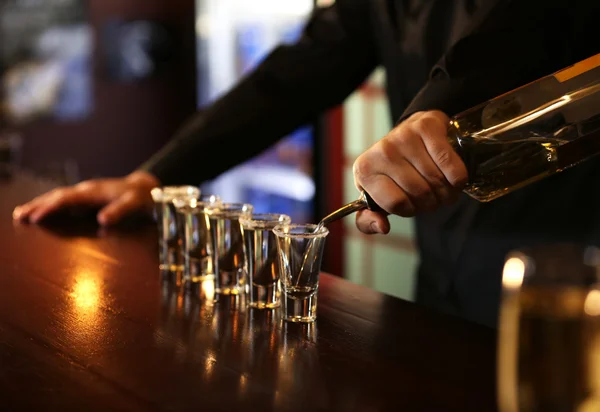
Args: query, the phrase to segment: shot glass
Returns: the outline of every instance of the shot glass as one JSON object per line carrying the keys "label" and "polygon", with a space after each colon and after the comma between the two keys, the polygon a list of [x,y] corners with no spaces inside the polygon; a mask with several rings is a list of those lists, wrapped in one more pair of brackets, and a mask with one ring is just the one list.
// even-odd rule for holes
{"label": "shot glass", "polygon": [[183,228],[182,243],[182,249],[184,266],[182,276],[182,281],[184,284],[197,283],[214,278],[213,246],[210,231],[210,221],[205,211],[209,208],[218,206],[222,203],[220,197],[216,195],[201,195],[198,199],[194,198],[188,199],[175,199],[174,203],[177,209],[177,217],[178,225]]}
{"label": "shot glass", "polygon": [[245,294],[248,290],[247,274],[245,268],[245,262],[244,247],[240,219],[251,216],[254,207],[247,203],[222,203],[221,205],[205,208],[209,221],[212,241],[214,248],[215,293],[219,295],[232,295]]}
{"label": "shot glass", "polygon": [[182,236],[183,230],[178,223],[176,217],[176,208],[174,204],[175,199],[186,200],[197,199],[200,195],[200,188],[193,186],[165,186],[152,189],[151,194],[155,204],[154,211],[158,227],[159,243],[159,266],[162,271],[171,272],[183,271]]}
{"label": "shot glass", "polygon": [[290,216],[284,214],[268,213],[255,213],[250,216],[240,219],[245,248],[246,270],[248,274],[249,292],[249,307],[261,309],[272,309],[280,306],[280,283],[281,273],[277,245],[277,239],[272,229],[279,225],[288,225],[292,222]]}
{"label": "shot glass", "polygon": [[316,320],[317,314],[317,296],[322,258],[326,238],[329,232],[326,227],[313,224],[293,224],[276,226],[273,231],[277,237],[278,251],[282,273],[281,280],[283,295],[283,320],[294,322],[312,322]]}

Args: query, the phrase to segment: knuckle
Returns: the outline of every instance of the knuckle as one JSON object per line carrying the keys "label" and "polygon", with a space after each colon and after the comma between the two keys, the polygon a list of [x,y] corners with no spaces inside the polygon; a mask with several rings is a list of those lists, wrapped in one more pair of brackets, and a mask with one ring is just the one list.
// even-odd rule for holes
{"label": "knuckle", "polygon": [[406,139],[404,134],[397,134],[390,136],[390,138],[385,138],[378,142],[377,149],[381,161],[391,163],[398,157],[399,153],[398,141],[402,141]]}
{"label": "knuckle", "polygon": [[413,123],[413,129],[417,131],[423,138],[438,138],[445,133],[442,123],[436,118],[431,116],[423,115],[418,120]]}
{"label": "knuckle", "polygon": [[431,110],[427,112],[426,111],[425,117],[431,118],[432,119],[440,125],[445,127],[446,125],[450,120],[448,116],[443,112],[439,110]]}
{"label": "knuckle", "polygon": [[47,197],[51,199],[58,199],[64,197],[67,193],[68,192],[68,188],[64,187],[58,187],[54,189],[53,189],[49,192]]}
{"label": "knuckle", "polygon": [[374,173],[374,169],[372,163],[364,155],[360,155],[353,163],[353,172],[356,182],[362,182]]}
{"label": "knuckle", "polygon": [[84,181],[77,184],[76,184],[74,188],[78,191],[84,192],[91,191],[99,189],[98,188],[96,183],[88,180],[89,181]]}
{"label": "knuckle", "polygon": [[445,187],[449,184],[448,183],[445,176],[438,170],[434,171],[432,170],[427,172],[424,176],[427,181],[434,187],[437,188],[441,188]]}
{"label": "knuckle", "polygon": [[411,202],[407,196],[400,196],[390,200],[381,205],[386,210],[396,215],[407,217],[414,216],[416,212],[414,204]]}
{"label": "knuckle", "polygon": [[126,191],[120,199],[124,202],[130,203],[136,201],[140,198],[140,191],[132,189],[127,191]]}
{"label": "knuckle", "polygon": [[373,165],[375,167],[381,167],[381,165],[397,164],[399,160],[404,158],[408,147],[415,147],[415,143],[421,138],[411,130],[406,128],[402,129],[394,130],[376,143],[371,152],[371,157],[369,160]]}
{"label": "knuckle", "polygon": [[416,140],[414,139],[419,137],[414,133],[414,129],[410,127],[405,127],[399,126],[386,135],[382,141],[386,142],[393,146],[397,151],[399,145],[407,143]]}
{"label": "knuckle", "polygon": [[426,112],[424,111],[416,111],[407,118],[406,117],[406,122],[411,123],[417,121],[422,117],[424,116]]}
{"label": "knuckle", "polygon": [[143,192],[139,190],[132,189],[125,192],[118,200],[117,204],[119,210],[131,210],[135,209],[140,208],[145,204],[145,197]]}
{"label": "knuckle", "polygon": [[417,201],[422,203],[428,201],[432,199],[434,195],[430,187],[425,185],[418,185],[420,186],[416,186],[412,189],[411,194]]}

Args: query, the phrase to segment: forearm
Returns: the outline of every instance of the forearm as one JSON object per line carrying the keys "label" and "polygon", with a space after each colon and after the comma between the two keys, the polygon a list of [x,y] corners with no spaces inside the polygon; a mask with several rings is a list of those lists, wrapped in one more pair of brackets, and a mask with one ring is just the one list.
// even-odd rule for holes
{"label": "forearm", "polygon": [[[140,168],[158,177],[163,184],[198,184],[205,180],[213,178],[232,167],[260,153],[296,127],[310,120],[308,116],[301,119],[297,113],[286,113],[283,109],[288,105],[281,99],[272,99],[261,91],[255,81],[251,79],[237,85],[226,97],[218,101],[204,112],[197,114],[184,124],[171,140]],[[290,118],[292,114],[298,117]]]}
{"label": "forearm", "polygon": [[343,0],[337,2],[336,6],[317,12],[309,22],[300,41],[295,44],[278,47],[247,77],[205,111],[195,116],[182,127],[167,145],[140,168],[158,177],[164,184],[185,183],[197,184],[213,177],[260,153],[297,128],[310,122],[326,109],[339,103],[364,81],[378,63],[373,42],[367,27],[361,25],[370,20],[364,17],[362,8],[366,2],[355,0]]}

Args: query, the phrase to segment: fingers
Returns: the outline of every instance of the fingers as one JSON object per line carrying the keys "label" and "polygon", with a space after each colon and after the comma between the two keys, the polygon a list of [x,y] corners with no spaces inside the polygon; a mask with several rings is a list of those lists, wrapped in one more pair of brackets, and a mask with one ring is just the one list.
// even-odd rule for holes
{"label": "fingers", "polygon": [[147,173],[139,172],[123,178],[97,179],[85,181],[70,187],[64,187],[55,189],[38,197],[23,205],[16,207],[13,212],[13,219],[21,221],[37,222],[54,212],[72,206],[106,206],[97,214],[98,221],[102,224],[113,224],[126,214],[138,209],[143,210],[151,210],[152,200],[150,193],[151,188],[160,183],[157,179]]}
{"label": "fingers", "polygon": [[[467,170],[459,155],[455,152],[447,137],[448,117],[441,112],[432,111],[416,113],[394,129],[357,158],[354,164],[354,172],[355,184],[359,190],[365,190],[386,212],[406,217],[413,216],[420,212],[433,210],[441,205],[455,200],[467,181]],[[380,224],[385,226],[384,217],[366,213],[357,218],[357,226],[365,233],[385,233],[385,227],[375,227]]]}
{"label": "fingers", "polygon": [[[431,188],[432,194],[436,200],[434,205],[426,204],[424,209],[431,210],[436,204],[442,204],[449,203],[454,200],[459,190],[454,190],[451,183],[447,179],[445,175],[431,157],[424,143],[421,139],[417,139],[414,144],[405,146],[406,157],[405,158],[415,170],[415,171],[427,184]],[[394,180],[399,180],[399,176]]]}
{"label": "fingers", "polygon": [[12,216],[13,219],[18,221],[24,219],[27,213],[27,210],[26,205],[22,205],[24,206],[19,206],[15,207],[13,211]]}
{"label": "fingers", "polygon": [[[405,160],[400,160],[394,166],[384,170],[384,172],[397,186],[401,188],[408,200],[413,206],[410,210],[403,205],[399,208],[394,207],[390,212],[404,216],[412,216],[418,211],[429,211],[435,209],[440,203],[440,197],[443,196],[442,189],[434,189],[431,185],[412,164]],[[441,193],[438,196],[437,192]]]}
{"label": "fingers", "polygon": [[13,218],[23,221],[28,220],[33,223],[37,223],[50,214],[60,209],[77,204],[96,204],[101,201],[101,197],[99,193],[92,191],[82,191],[75,187],[70,188],[61,188],[55,189],[34,199],[26,204],[18,207],[13,212]]}
{"label": "fingers", "polygon": [[[377,204],[387,212],[393,214],[406,217],[414,216],[418,211],[432,210],[440,204],[438,196],[432,186],[419,172],[408,159],[405,152],[399,150],[399,145],[389,140],[382,139],[379,143],[357,158],[354,164],[354,171],[355,183],[359,190],[366,190]],[[411,149],[413,156],[417,158],[427,158],[428,154],[423,144],[419,144]]]}
{"label": "fingers", "polygon": [[420,140],[424,145],[430,157],[452,187],[459,189],[463,187],[467,182],[468,178],[466,167],[447,139],[447,130],[449,119],[446,115],[438,111],[424,112],[418,116],[414,116],[408,125],[416,135],[420,136]]}
{"label": "fingers", "polygon": [[60,187],[50,191],[35,198],[26,204],[16,207],[13,212],[13,218],[20,221],[29,221],[33,223],[37,223],[50,214],[67,207],[77,205],[81,205],[96,206],[105,203],[108,194],[102,182],[86,181],[70,187]]}
{"label": "fingers", "polygon": [[44,198],[50,194],[46,192],[46,194],[39,196],[24,204],[16,207],[13,211],[13,219],[23,221],[29,220],[30,216],[43,201]]}
{"label": "fingers", "polygon": [[135,190],[131,190],[126,192],[115,200],[111,202],[98,212],[97,219],[99,224],[105,226],[111,225],[116,223],[126,215],[142,208],[146,205],[146,198],[145,194]]}
{"label": "fingers", "polygon": [[403,160],[399,160],[400,165],[394,170],[386,165],[380,164],[377,173],[369,172],[368,177],[362,177],[364,172],[360,168],[361,163],[358,159],[355,165],[355,177],[357,180],[357,186],[366,190],[377,204],[388,213],[395,214],[407,217],[414,216],[419,206],[428,203],[436,202],[435,197],[431,193],[430,188],[418,174],[410,164]]}

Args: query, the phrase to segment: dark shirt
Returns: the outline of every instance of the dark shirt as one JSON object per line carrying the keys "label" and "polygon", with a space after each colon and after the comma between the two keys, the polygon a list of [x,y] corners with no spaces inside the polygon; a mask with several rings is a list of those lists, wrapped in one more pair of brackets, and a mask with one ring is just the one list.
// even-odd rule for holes
{"label": "dark shirt", "polygon": [[[327,109],[339,104],[362,84],[377,66],[384,65],[387,75],[387,88],[393,122],[397,120],[410,101],[427,80],[429,71],[453,40],[457,39],[480,0],[337,0],[332,7],[315,9],[306,24],[299,42],[277,46],[258,66],[220,99],[186,123],[167,145],[141,167],[161,179],[163,184],[180,183],[196,184],[210,179],[260,153],[297,128],[310,122]],[[217,168],[204,156],[220,153]]]}
{"label": "dark shirt", "polygon": [[[489,203],[480,203],[465,195],[455,204],[416,218],[416,229],[420,260],[417,293],[418,301],[487,325],[496,326],[501,290],[501,275],[504,258],[510,250],[532,245],[556,242],[571,242],[597,245],[600,240],[600,194],[596,188],[600,181],[600,161],[590,160],[571,169],[523,188]],[[595,36],[596,19],[600,14],[600,2],[581,0],[547,2],[539,0],[501,0],[479,15],[470,33],[458,41],[433,68],[428,83],[411,102],[401,119],[419,110],[439,109],[451,115],[561,69],[600,52],[600,43]]]}
{"label": "dark shirt", "polygon": [[[182,183],[196,184],[211,178],[259,153],[287,134],[329,108],[340,103],[363,82],[379,64],[385,67],[392,119],[396,122],[417,110],[440,109],[450,116],[485,100],[600,52],[593,28],[598,9],[595,1],[489,0],[484,2],[439,0],[406,1],[382,0],[337,0],[333,6],[315,11],[308,22],[301,40],[296,44],[277,47],[260,66],[217,102],[188,122],[166,146],[141,167],[159,178],[163,184]],[[600,197],[592,188],[600,172],[598,162],[592,161],[486,204],[480,204],[464,195],[456,204],[416,217],[416,234],[420,257],[417,296],[418,302],[488,325],[496,325],[503,259],[510,249],[535,243],[559,240],[594,242],[598,236]],[[207,157],[218,153],[220,168],[216,169]]]}

